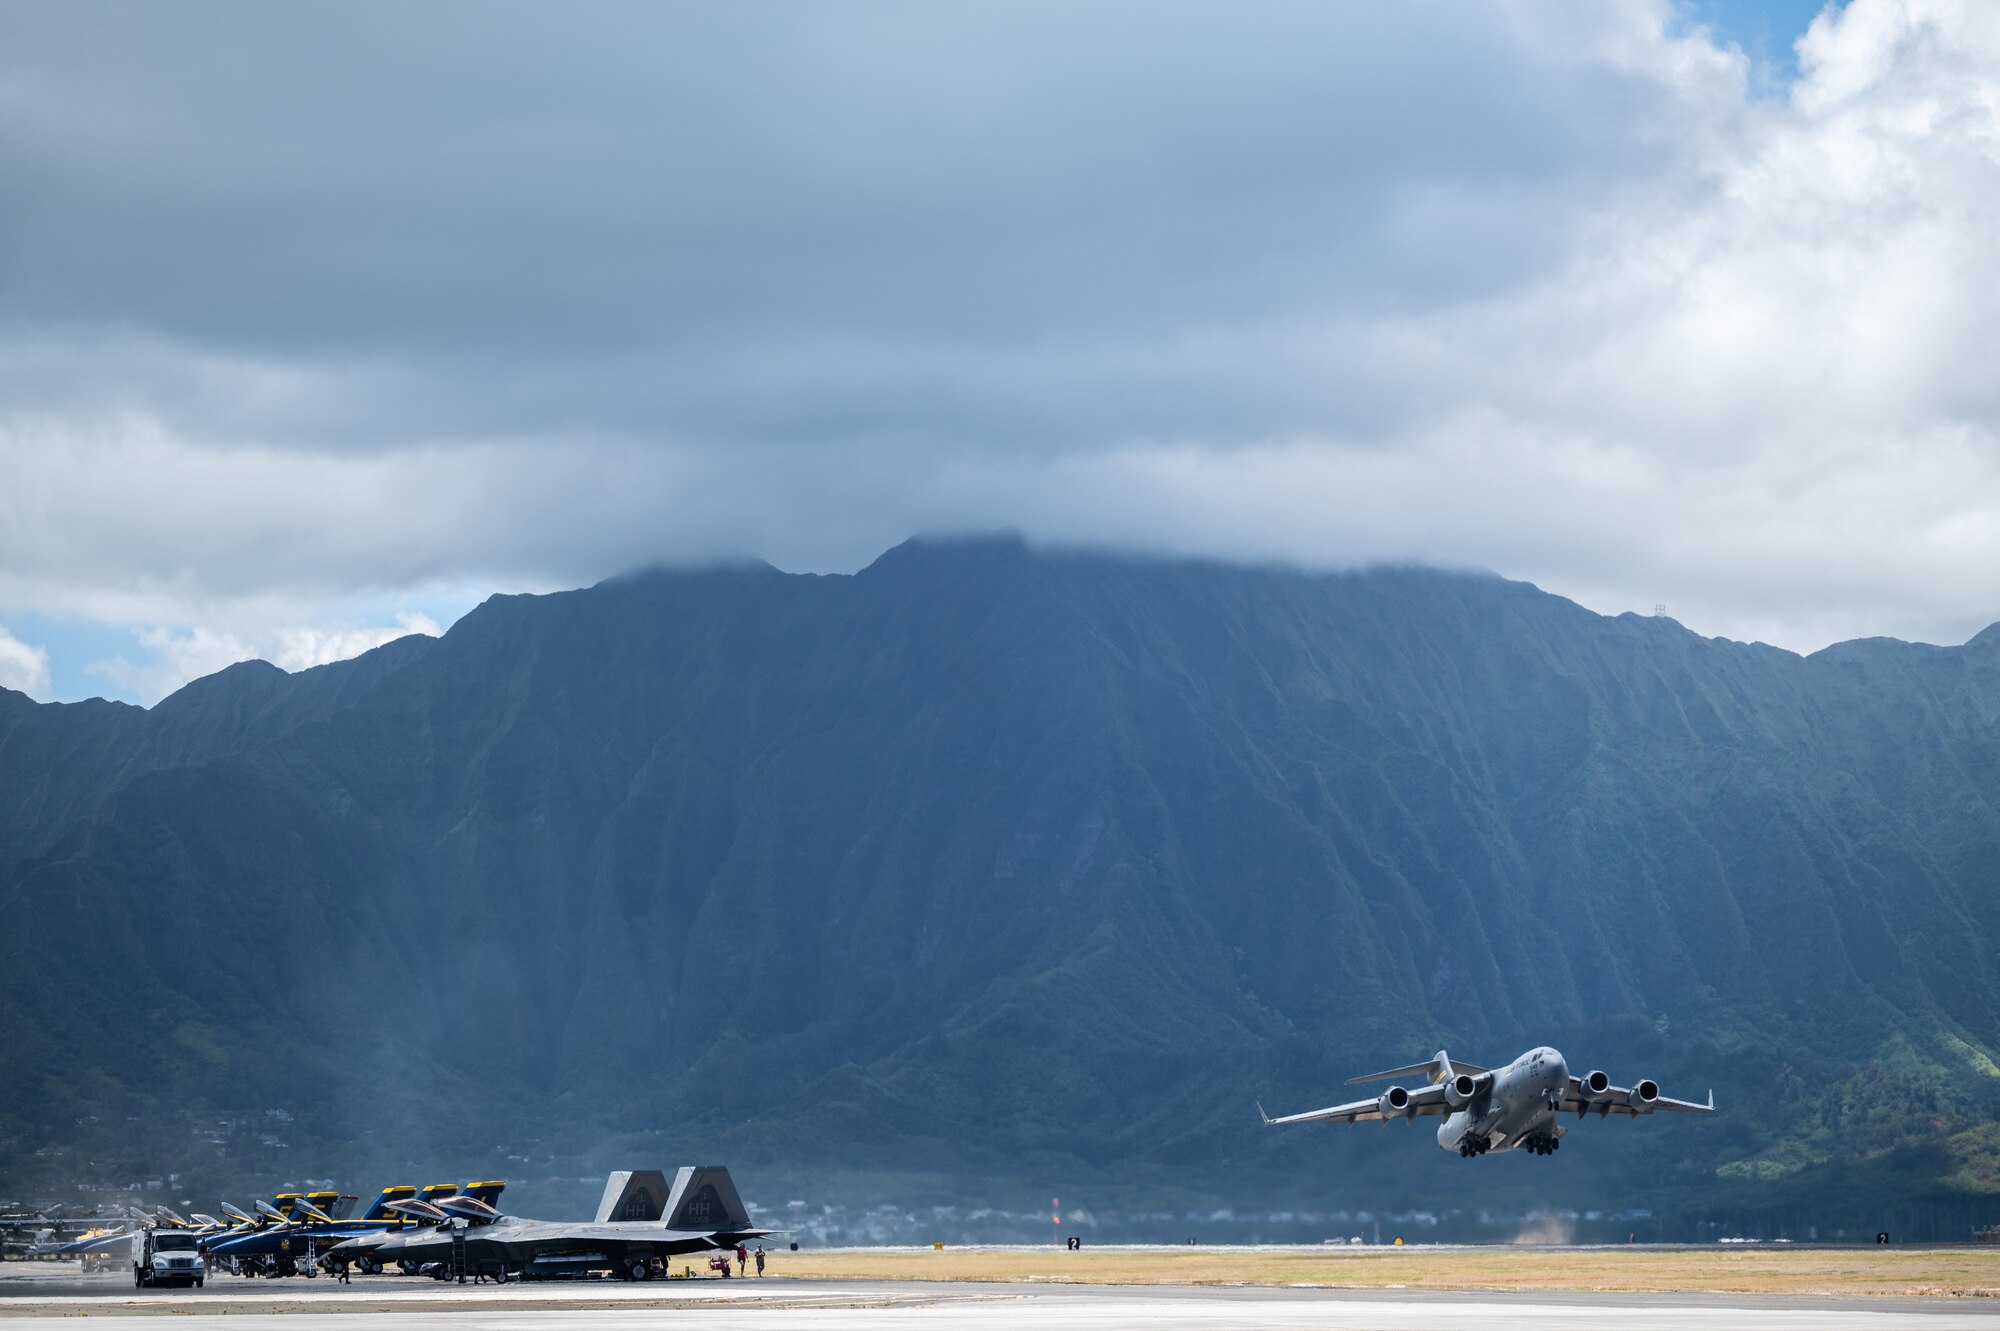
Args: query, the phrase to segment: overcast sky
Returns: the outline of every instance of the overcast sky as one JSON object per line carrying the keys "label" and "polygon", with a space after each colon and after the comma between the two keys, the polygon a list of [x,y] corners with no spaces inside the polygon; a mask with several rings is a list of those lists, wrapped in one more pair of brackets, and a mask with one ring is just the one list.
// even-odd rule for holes
{"label": "overcast sky", "polygon": [[46,698],[156,699],[190,677],[255,654],[294,669],[449,622],[492,591],[572,587],[644,563],[752,553],[790,570],[851,571],[913,532],[1012,528],[1037,539],[1336,566],[1402,559],[1495,569],[1610,613],[1664,604],[1695,631],[1806,649],[1873,633],[1959,643],[2000,612],[2000,6],[1983,0],[1480,3],[504,4],[0,3],[0,683]]}

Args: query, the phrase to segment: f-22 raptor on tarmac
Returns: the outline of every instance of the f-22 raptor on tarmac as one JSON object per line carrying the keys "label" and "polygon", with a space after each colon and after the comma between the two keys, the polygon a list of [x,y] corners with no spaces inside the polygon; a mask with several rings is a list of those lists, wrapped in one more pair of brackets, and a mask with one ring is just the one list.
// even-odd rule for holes
{"label": "f-22 raptor on tarmac", "polygon": [[434,1206],[412,1201],[391,1203],[389,1209],[434,1221],[430,1227],[401,1233],[363,1236],[338,1245],[330,1254],[336,1263],[364,1261],[375,1269],[391,1263],[410,1273],[432,1265],[443,1279],[462,1254],[463,1271],[502,1279],[570,1274],[607,1269],[628,1280],[645,1280],[664,1273],[666,1259],[678,1255],[735,1248],[738,1244],[779,1232],[754,1226],[725,1166],[681,1167],[670,1182],[660,1170],[619,1171],[609,1175],[595,1221],[582,1223],[535,1220],[503,1215],[487,1204],[468,1197],[445,1198]]}
{"label": "f-22 raptor on tarmac", "polygon": [[1452,1061],[1442,1049],[1427,1062],[1350,1079],[1347,1085],[1423,1075],[1430,1084],[1414,1090],[1394,1085],[1378,1097],[1272,1119],[1258,1110],[1267,1125],[1320,1121],[1349,1123],[1444,1116],[1436,1135],[1440,1148],[1469,1158],[1493,1151],[1524,1149],[1546,1156],[1556,1150],[1568,1129],[1557,1122],[1561,1113],[1639,1116],[1655,1112],[1710,1113],[1714,1108],[1712,1090],[1705,1104],[1663,1097],[1656,1082],[1642,1079],[1629,1089],[1612,1085],[1604,1071],[1592,1071],[1582,1077],[1571,1076],[1562,1054],[1552,1048],[1539,1046],[1497,1070]]}

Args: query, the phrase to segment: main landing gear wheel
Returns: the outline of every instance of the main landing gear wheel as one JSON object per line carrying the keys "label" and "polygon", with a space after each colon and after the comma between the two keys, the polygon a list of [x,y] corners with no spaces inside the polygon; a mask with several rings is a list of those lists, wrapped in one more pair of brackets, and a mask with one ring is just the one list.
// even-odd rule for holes
{"label": "main landing gear wheel", "polygon": [[379,1260],[372,1257],[364,1257],[357,1262],[358,1269],[365,1275],[379,1275],[383,1269]]}
{"label": "main landing gear wheel", "polygon": [[636,1257],[627,1263],[625,1269],[626,1277],[633,1281],[644,1281],[650,1279],[652,1273],[650,1260]]}
{"label": "main landing gear wheel", "polygon": [[412,1258],[398,1259],[397,1265],[402,1274],[407,1276],[416,1274],[421,1264]]}

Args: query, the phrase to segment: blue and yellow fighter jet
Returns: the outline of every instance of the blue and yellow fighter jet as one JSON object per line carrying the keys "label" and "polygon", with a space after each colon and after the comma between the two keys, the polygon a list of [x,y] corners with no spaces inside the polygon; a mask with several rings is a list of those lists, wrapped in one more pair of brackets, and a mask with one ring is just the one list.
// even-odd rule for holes
{"label": "blue and yellow fighter jet", "polygon": [[[315,1266],[334,1247],[349,1240],[395,1232],[419,1223],[400,1209],[417,1197],[448,1197],[460,1191],[455,1184],[434,1184],[420,1190],[410,1184],[385,1187],[371,1206],[359,1218],[347,1219],[341,1215],[355,1199],[341,1198],[348,1204],[331,1210],[319,1202],[339,1198],[339,1194],[280,1194],[275,1205],[257,1204],[265,1222],[247,1231],[232,1231],[211,1241],[208,1252],[239,1274],[277,1276],[314,1273]],[[497,1196],[506,1184],[496,1181],[470,1185],[469,1194]]]}

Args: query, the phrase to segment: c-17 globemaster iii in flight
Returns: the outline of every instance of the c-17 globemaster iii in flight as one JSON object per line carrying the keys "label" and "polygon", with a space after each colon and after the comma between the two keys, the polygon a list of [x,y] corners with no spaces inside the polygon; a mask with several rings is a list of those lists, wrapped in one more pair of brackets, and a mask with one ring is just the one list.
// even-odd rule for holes
{"label": "c-17 globemaster iii in flight", "polygon": [[1277,1118],[1262,1115],[1267,1125],[1320,1121],[1349,1123],[1443,1116],[1436,1138],[1440,1147],[1469,1158],[1492,1151],[1526,1149],[1545,1156],[1557,1149],[1568,1129],[1557,1122],[1561,1113],[1635,1116],[1657,1112],[1713,1113],[1713,1094],[1705,1104],[1662,1097],[1655,1082],[1643,1079],[1629,1089],[1611,1085],[1607,1074],[1595,1070],[1580,1078],[1571,1075],[1560,1052],[1542,1047],[1527,1051],[1504,1068],[1494,1070],[1452,1061],[1442,1049],[1428,1062],[1349,1079],[1348,1085],[1422,1075],[1430,1084],[1415,1090],[1396,1085],[1375,1098]]}

